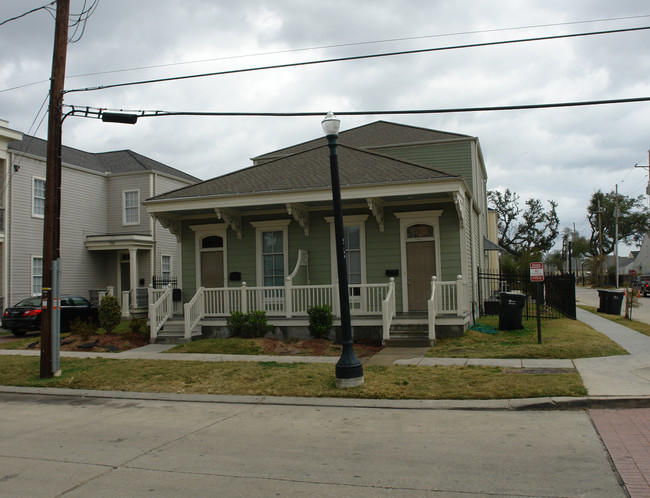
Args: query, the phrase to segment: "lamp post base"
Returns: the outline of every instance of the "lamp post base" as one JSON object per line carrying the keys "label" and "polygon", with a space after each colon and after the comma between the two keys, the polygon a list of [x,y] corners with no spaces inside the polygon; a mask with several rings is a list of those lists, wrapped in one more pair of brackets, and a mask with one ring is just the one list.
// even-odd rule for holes
{"label": "lamp post base", "polygon": [[339,389],[344,389],[356,387],[360,386],[364,383],[364,379],[363,375],[355,378],[335,378],[336,387]]}
{"label": "lamp post base", "polygon": [[351,344],[344,344],[342,354],[336,365],[336,388],[348,388],[360,386],[364,383],[363,366],[354,353],[353,349]]}

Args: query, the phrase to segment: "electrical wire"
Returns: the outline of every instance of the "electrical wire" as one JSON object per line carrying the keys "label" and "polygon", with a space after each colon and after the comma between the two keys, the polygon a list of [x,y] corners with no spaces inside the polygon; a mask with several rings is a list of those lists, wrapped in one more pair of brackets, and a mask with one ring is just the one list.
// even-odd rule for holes
{"label": "electrical wire", "polygon": [[[434,109],[386,110],[354,111],[335,111],[335,115],[342,116],[398,115],[431,114],[443,114],[473,112],[486,112],[543,109],[618,104],[645,102],[650,102],[650,96],[633,98],[564,102],[533,104],[475,107]],[[64,104],[64,108],[72,109],[65,114],[69,116],[85,117],[101,119],[103,113],[110,112],[129,114],[135,114],[139,118],[179,116],[228,117],[311,117],[325,115],[324,111],[304,112],[229,112],[189,111],[141,110],[113,109],[98,107],[83,106],[71,104]]]}
{"label": "electrical wire", "polygon": [[[93,0],[92,4],[86,9],[87,0],[84,0],[82,11],[78,14],[73,14],[68,17],[74,20],[69,24],[69,28],[74,27],[74,33],[68,38],[68,43],[71,44],[78,42],[83,37],[88,19],[94,12],[99,4],[99,0]],[[77,33],[80,28],[81,25],[81,32],[77,37]]]}
{"label": "electrical wire", "polygon": [[389,43],[465,35],[480,34],[519,30],[573,25],[582,24],[637,19],[650,17],[650,15],[633,16],[599,19],[534,25],[457,32],[376,40],[336,44],[263,52],[248,54],[226,56],[215,58],[142,66],[71,75],[66,78],[73,78],[142,70],[155,69],[175,66],[197,64],[220,61],[274,55],[338,48],[342,48],[385,43]]}
{"label": "electrical wire", "polygon": [[572,38],[648,30],[650,26],[628,28],[589,32],[528,38],[512,40],[503,40],[492,42],[477,43],[440,47],[362,55],[283,64],[205,73],[127,82],[66,90],[65,93],[95,91],[114,88],[192,79],[241,73],[312,65],[387,57],[463,49],[514,44]]}
{"label": "electrical wire", "polygon": [[5,20],[0,22],[0,26],[19,19],[37,11],[42,10],[51,11],[53,6],[57,1],[53,1],[49,3],[40,7],[35,8],[22,14]]}

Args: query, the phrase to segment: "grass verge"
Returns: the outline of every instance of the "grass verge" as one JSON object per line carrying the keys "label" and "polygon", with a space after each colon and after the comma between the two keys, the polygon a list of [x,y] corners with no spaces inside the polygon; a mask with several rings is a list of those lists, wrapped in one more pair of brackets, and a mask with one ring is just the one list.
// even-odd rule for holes
{"label": "grass verge", "polygon": [[356,388],[341,391],[335,387],[334,366],[321,364],[262,362],[230,362],[216,363],[185,361],[90,359],[61,358],[62,377],[39,379],[39,358],[18,356],[1,356],[0,361],[0,385],[147,392],[190,393],[245,395],[387,399],[501,399],[555,396],[585,396],[586,391],[577,372],[538,374],[525,374],[520,371],[491,367],[460,367],[370,366],[364,368],[365,384]]}
{"label": "grass verge", "polygon": [[[650,336],[650,325],[645,323],[633,320],[627,319],[622,316],[609,314],[598,312],[596,307],[587,306],[583,305],[579,305],[580,308],[619,324],[632,329],[645,335]],[[634,316],[634,310],[632,310],[632,316]]]}
{"label": "grass verge", "polygon": [[[524,330],[499,331],[495,334],[489,334],[474,330],[467,330],[464,337],[440,339],[434,347],[430,349],[426,356],[435,357],[482,358],[567,359],[621,355],[628,353],[612,340],[580,321],[564,319],[542,320],[542,345],[537,342],[537,320],[523,320]],[[498,327],[498,317],[491,317],[480,318],[479,323],[495,329]]]}
{"label": "grass verge", "polygon": [[229,354],[252,355],[261,355],[264,353],[263,348],[256,343],[252,339],[236,338],[215,338],[201,339],[178,345],[164,352],[167,353],[190,353],[213,354]]}

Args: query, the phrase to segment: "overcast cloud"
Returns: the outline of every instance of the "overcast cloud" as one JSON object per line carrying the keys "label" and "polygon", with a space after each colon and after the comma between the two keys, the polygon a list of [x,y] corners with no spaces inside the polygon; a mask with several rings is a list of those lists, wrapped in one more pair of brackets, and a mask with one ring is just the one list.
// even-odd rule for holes
{"label": "overcast cloud", "polygon": [[[68,45],[66,90],[120,82],[365,54],[650,25],[650,5],[644,0],[537,0],[393,1],[389,0],[309,2],[297,0],[218,2],[213,0],[101,0],[78,43]],[[65,103],[92,107],[184,111],[303,112],[424,109],[596,100],[650,96],[650,31],[637,32],[402,56],[265,71],[65,95]],[[577,108],[433,115],[343,117],[342,130],[381,119],[479,137],[488,169],[488,189],[512,189],[524,200],[531,197],[557,200],[561,226],[576,226],[581,235],[590,236],[585,207],[595,190],[611,191],[617,183],[622,194],[634,196],[644,194],[649,172],[633,165],[648,165],[650,102]],[[74,117],[64,121],[63,144],[94,152],[129,148],[206,180],[250,165],[249,157],[321,136],[320,118],[278,118],[170,117],[141,119],[135,127]],[[44,10],[0,27],[0,116],[14,129],[31,133],[49,89],[54,21]],[[44,4],[44,0],[3,0],[0,6],[0,22]],[[71,0],[71,13],[80,12],[83,1]],[[45,121],[34,134],[46,139]],[[378,43],[363,42],[416,37],[422,38]],[[560,25],[603,18],[610,21]],[[334,45],[344,46],[306,50],[299,49]],[[507,29],[550,24],[557,26]],[[124,71],[157,65],[162,67]]]}

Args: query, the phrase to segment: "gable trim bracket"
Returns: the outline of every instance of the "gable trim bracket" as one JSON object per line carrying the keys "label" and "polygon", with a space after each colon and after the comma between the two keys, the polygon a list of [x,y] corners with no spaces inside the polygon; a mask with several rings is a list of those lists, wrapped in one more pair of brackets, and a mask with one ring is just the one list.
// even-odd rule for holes
{"label": "gable trim bracket", "polygon": [[169,230],[176,238],[177,242],[180,242],[181,234],[181,223],[179,219],[167,216],[155,214],[152,214],[153,219],[159,222],[164,228]]}
{"label": "gable trim bracket", "polygon": [[233,211],[228,209],[224,209],[216,208],[215,211],[219,219],[224,221],[228,227],[232,229],[237,235],[238,240],[242,238],[242,220],[240,215]]}
{"label": "gable trim bracket", "polygon": [[294,220],[298,222],[300,226],[304,231],[305,236],[308,237],[309,235],[309,213],[307,209],[304,205],[296,203],[286,203],[286,207],[289,215],[293,216]]}
{"label": "gable trim bracket", "polygon": [[454,202],[458,215],[460,228],[464,228],[464,206],[465,200],[460,192],[453,192],[453,198]]}
{"label": "gable trim bracket", "polygon": [[383,202],[379,199],[375,198],[368,198],[367,200],[368,206],[370,210],[375,218],[379,226],[380,232],[384,232],[384,206]]}

